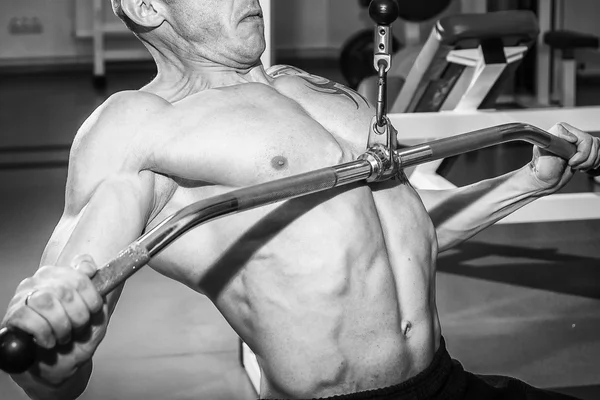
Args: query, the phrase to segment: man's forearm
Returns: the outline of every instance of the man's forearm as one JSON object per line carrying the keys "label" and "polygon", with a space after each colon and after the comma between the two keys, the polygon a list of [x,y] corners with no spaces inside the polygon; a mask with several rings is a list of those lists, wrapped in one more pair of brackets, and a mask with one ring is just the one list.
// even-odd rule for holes
{"label": "man's forearm", "polygon": [[25,392],[32,400],[75,400],[85,391],[92,373],[93,365],[92,360],[90,360],[80,367],[75,374],[66,381],[58,385],[54,385],[42,382],[31,375],[27,373],[22,375],[12,377],[15,381]]}
{"label": "man's forearm", "polygon": [[531,166],[527,165],[520,169],[498,177],[455,189],[439,191],[419,191],[424,204],[428,211],[436,228],[440,252],[455,246],[470,238],[479,232],[541,196],[543,192],[541,186],[531,172]]}

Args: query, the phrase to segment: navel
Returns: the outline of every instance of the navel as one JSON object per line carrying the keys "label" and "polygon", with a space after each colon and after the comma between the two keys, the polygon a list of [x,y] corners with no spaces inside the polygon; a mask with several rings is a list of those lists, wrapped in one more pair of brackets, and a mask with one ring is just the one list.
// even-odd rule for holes
{"label": "navel", "polygon": [[279,170],[286,169],[288,165],[288,162],[286,158],[281,156],[276,156],[271,160],[271,164],[274,169]]}
{"label": "navel", "polygon": [[408,336],[409,332],[410,332],[412,327],[412,323],[409,321],[402,321],[401,326],[402,331],[404,336]]}

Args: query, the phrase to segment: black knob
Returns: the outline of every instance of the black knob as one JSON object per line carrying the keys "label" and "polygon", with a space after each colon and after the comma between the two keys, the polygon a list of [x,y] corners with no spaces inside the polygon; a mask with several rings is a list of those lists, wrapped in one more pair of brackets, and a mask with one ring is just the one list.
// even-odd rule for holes
{"label": "black knob", "polygon": [[10,374],[19,374],[27,371],[35,362],[37,354],[37,347],[31,335],[19,329],[11,328],[4,328],[0,330],[0,370]]}
{"label": "black knob", "polygon": [[397,0],[372,0],[369,6],[369,14],[373,21],[378,25],[382,25],[386,26],[390,25],[398,18],[399,12],[399,8]]}

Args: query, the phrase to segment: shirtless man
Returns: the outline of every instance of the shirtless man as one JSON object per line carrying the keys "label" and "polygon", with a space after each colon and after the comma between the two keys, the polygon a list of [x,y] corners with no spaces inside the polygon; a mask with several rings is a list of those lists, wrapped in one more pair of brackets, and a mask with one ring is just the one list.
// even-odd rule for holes
{"label": "shirtless man", "polygon": [[[369,123],[375,111],[359,95],[341,86],[286,66],[265,71],[258,60],[265,46],[259,0],[112,0],[116,12],[148,47],[158,66],[157,78],[140,90],[115,94],[96,110],[82,126],[74,142],[69,169],[64,213],[43,254],[39,271],[19,285],[2,324],[27,330],[53,358],[52,364],[40,360],[30,371],[12,377],[33,399],[75,399],[84,391],[92,370],[92,355],[102,340],[122,287],[102,300],[89,281],[97,269],[146,230],[188,204],[230,190],[353,160],[365,151]],[[600,165],[598,140],[572,127],[557,125],[552,131],[578,145],[579,152],[567,163],[535,149],[533,163],[501,177],[452,191],[418,195],[405,180],[397,179],[374,185],[359,184],[272,205],[211,222],[186,234],[149,263],[152,268],[210,298],[242,339],[256,352],[262,372],[261,393],[262,398],[315,398],[377,390],[371,394],[400,396],[417,388],[425,399],[452,392],[461,397],[473,386],[445,351],[435,301],[435,267],[438,252],[462,241],[530,201],[559,189],[572,177],[573,168],[586,169]]]}

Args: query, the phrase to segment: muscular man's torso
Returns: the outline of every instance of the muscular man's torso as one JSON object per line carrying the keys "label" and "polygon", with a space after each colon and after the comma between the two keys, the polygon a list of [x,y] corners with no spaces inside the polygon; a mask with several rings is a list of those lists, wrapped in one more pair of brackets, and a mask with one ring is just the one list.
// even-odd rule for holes
{"label": "muscular man's torso", "polygon": [[[207,223],[184,235],[151,262],[151,267],[209,297],[240,336],[256,354],[263,373],[262,395],[266,397],[322,397],[384,387],[402,382],[427,367],[437,347],[440,333],[435,301],[434,277],[437,248],[434,228],[416,192],[402,179],[371,185],[357,184],[252,210]],[[358,94],[324,79],[306,75],[288,75],[280,68],[271,86],[259,83],[249,83],[201,92],[174,103],[150,121],[143,136],[148,168],[156,173],[155,196],[163,208],[149,224],[149,228],[190,203],[238,188],[354,160],[365,151],[370,121],[375,111]]]}

